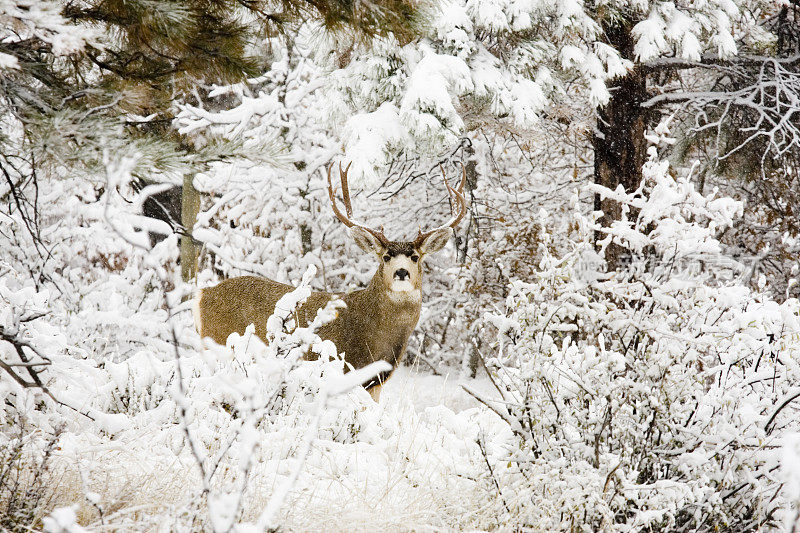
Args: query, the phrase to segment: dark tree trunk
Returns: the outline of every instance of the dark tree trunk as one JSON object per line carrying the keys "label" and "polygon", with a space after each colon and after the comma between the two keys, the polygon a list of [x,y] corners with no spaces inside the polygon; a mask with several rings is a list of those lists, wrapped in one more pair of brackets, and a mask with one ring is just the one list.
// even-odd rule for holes
{"label": "dark tree trunk", "polygon": [[[182,186],[174,186],[164,191],[149,195],[144,201],[142,205],[142,214],[147,217],[166,222],[174,232],[182,226],[181,208],[182,198]],[[151,247],[164,240],[167,236],[160,233],[148,232]],[[143,187],[144,183],[138,186]]]}
{"label": "dark tree trunk", "polygon": [[[465,196],[471,205],[474,198],[474,192],[477,187],[478,182],[477,161],[475,157],[475,151],[471,142],[468,142],[464,149],[464,158],[466,161],[465,171],[466,169]],[[457,261],[461,264],[466,262],[468,254],[470,233],[478,231],[473,226],[475,221],[471,214],[467,215],[468,222],[463,235],[459,235],[456,229],[455,236],[457,255]]]}
{"label": "dark tree trunk", "polygon": [[[645,161],[647,145],[645,135],[649,114],[641,105],[647,98],[646,75],[636,68],[629,74],[610,83],[611,98],[607,105],[598,110],[597,125],[593,138],[595,183],[613,190],[620,184],[627,193],[638,189],[642,179],[642,167]],[[606,36],[609,43],[620,51],[623,57],[633,60],[633,40],[630,32],[631,24],[606,28]],[[621,206],[611,199],[601,200],[596,194],[594,210],[603,210],[601,225],[608,226],[612,221],[621,219]],[[618,268],[625,251],[621,246],[611,245],[606,251],[606,259],[610,270]]]}
{"label": "dark tree trunk", "polygon": [[[468,142],[464,149],[464,159],[466,159],[466,174],[465,193],[471,205],[474,200],[474,192],[477,188],[478,182],[477,161],[474,148],[471,142]],[[468,217],[468,223],[463,235],[456,234],[456,241],[457,255],[459,264],[463,264],[467,261],[469,250],[469,239],[471,233],[477,234],[479,229],[475,218],[470,214]],[[481,340],[480,335],[475,335],[471,346],[465,353],[467,359],[466,364],[469,377],[473,378],[477,375],[477,371],[480,363],[480,355],[479,351]]]}

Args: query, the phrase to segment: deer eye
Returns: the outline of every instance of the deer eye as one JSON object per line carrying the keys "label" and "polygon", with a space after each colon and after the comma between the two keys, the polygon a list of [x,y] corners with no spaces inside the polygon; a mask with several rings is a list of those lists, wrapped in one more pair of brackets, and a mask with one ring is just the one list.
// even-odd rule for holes
{"label": "deer eye", "polygon": [[419,260],[419,256],[417,255],[412,255],[411,258],[412,262],[416,263]]}
{"label": "deer eye", "polygon": [[391,260],[391,256],[387,254],[383,256],[384,263],[385,262],[389,262]]}

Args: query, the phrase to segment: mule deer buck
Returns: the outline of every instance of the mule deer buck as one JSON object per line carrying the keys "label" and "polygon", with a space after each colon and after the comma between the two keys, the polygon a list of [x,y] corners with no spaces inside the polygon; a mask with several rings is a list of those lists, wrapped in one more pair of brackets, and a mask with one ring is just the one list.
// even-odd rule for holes
{"label": "mule deer buck", "polygon": [[[350,164],[343,170],[340,163],[339,170],[345,214],[341,212],[336,202],[331,176],[331,164],[327,170],[328,193],[334,214],[350,231],[351,236],[362,250],[377,257],[380,264],[367,288],[340,295],[315,291],[297,311],[297,325],[305,328],[333,297],[340,297],[347,306],[339,310],[335,319],[322,327],[318,333],[321,338],[333,341],[348,365],[357,370],[377,360],[385,360],[395,368],[404,356],[409,338],[419,319],[421,307],[422,262],[425,255],[439,251],[445,244],[464,215],[467,207],[463,192],[467,170],[462,166],[461,180],[456,189],[450,186],[442,168],[442,175],[451,200],[451,217],[444,225],[418,235],[413,241],[391,241],[379,230],[354,222],[347,177]],[[226,280],[213,287],[199,290],[194,303],[195,326],[202,337],[208,337],[223,345],[232,332],[243,334],[247,325],[254,324],[256,335],[266,342],[266,323],[278,300],[295,287],[264,278],[244,276]],[[376,402],[379,398],[381,386],[393,372],[388,370],[363,384]]]}

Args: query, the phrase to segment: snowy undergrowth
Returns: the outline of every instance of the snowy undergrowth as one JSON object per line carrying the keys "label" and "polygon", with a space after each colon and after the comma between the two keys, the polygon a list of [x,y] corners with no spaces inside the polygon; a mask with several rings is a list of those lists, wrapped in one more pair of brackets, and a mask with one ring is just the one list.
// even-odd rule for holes
{"label": "snowy undergrowth", "polygon": [[[742,206],[729,198],[700,195],[686,177],[672,178],[653,150],[641,189],[630,194],[595,187],[600,194],[613,197],[623,204],[623,217],[609,228],[599,228],[591,218],[576,212],[574,249],[561,256],[549,252],[546,214],[542,214],[541,262],[535,279],[512,281],[506,312],[486,316],[499,330],[497,353],[487,362],[502,393],[502,401],[486,400],[516,433],[517,457],[496,469],[500,489],[506,496],[510,515],[520,516],[536,530],[568,530],[577,524],[597,530],[743,531],[796,522],[796,487],[787,473],[795,471],[792,435],[798,432],[797,384],[800,379],[800,303],[794,298],[779,304],[764,293],[751,291],[740,281],[750,268],[726,258],[715,235],[738,217]],[[593,265],[600,261],[592,242],[595,231],[601,232],[600,247],[624,244],[629,264],[617,272],[599,275]]]}
{"label": "snowy undergrowth", "polygon": [[[524,527],[545,531],[583,527],[610,530],[715,528],[728,524],[772,525],[796,522],[797,489],[791,480],[798,372],[798,304],[794,299],[779,304],[737,282],[743,266],[727,260],[714,235],[736,217],[740,206],[729,199],[699,195],[687,179],[673,177],[653,153],[642,189],[631,194],[600,189],[626,205],[621,222],[602,229],[574,203],[574,234],[560,243],[572,248],[565,254],[554,249],[546,213],[541,213],[536,275],[512,281],[506,313],[493,313],[486,321],[499,329],[497,351],[482,347],[492,376],[476,383],[400,374],[389,382],[379,406],[360,387],[347,391],[341,361],[309,330],[292,330],[289,314],[271,322],[272,342],[266,347],[251,335],[231,339],[227,348],[200,347],[187,310],[176,302],[190,289],[172,280],[174,239],[146,252],[109,236],[134,232],[123,216],[112,228],[97,205],[70,200],[51,208],[80,228],[69,237],[82,253],[55,257],[66,268],[45,270],[52,280],[37,286],[25,270],[24,246],[4,258],[0,290],[1,360],[17,365],[0,382],[3,449],[15,450],[17,483],[0,483],[0,502],[36,501],[16,509],[16,525],[36,525],[55,508],[72,508],[50,518],[65,524],[73,519],[89,529],[251,530],[253,525],[281,525],[291,530],[428,529],[486,529]],[[592,240],[594,230],[606,234],[600,245],[622,244],[632,252],[629,268],[612,275],[599,275]],[[497,412],[478,405],[458,388],[463,383]],[[309,291],[310,274],[302,280],[289,308]],[[299,360],[309,346],[325,356],[313,363]],[[45,388],[36,385],[27,369],[34,369]]]}
{"label": "snowy undergrowth", "polygon": [[[71,505],[77,521],[90,529],[110,527],[120,530],[158,529],[227,531],[236,524],[276,523],[293,530],[312,530],[336,524],[348,531],[381,525],[394,530],[421,527],[488,527],[497,520],[482,454],[502,456],[511,434],[497,417],[480,407],[467,407],[457,383],[434,390],[427,381],[414,393],[414,380],[403,374],[388,388],[379,407],[364,390],[347,384],[340,358],[331,358],[330,343],[319,343],[310,330],[281,333],[284,320],[273,321],[275,338],[267,347],[251,334],[231,338],[227,347],[200,347],[193,341],[186,313],[171,320],[178,330],[180,375],[172,345],[164,352],[150,347],[114,361],[113,356],[98,362],[84,352],[71,353],[64,335],[42,318],[19,322],[18,318],[48,307],[48,293],[19,283],[16,289],[3,286],[3,324],[20,323],[20,334],[51,362],[41,374],[51,397],[36,388],[24,389],[4,381],[5,427],[24,426],[35,431],[3,432],[4,446],[24,441],[24,452],[33,462],[58,434],[47,471],[47,505],[38,512]],[[297,360],[309,343],[325,356],[311,363]],[[459,412],[437,404],[437,399],[454,398]],[[300,285],[298,302],[308,286],[308,278]],[[285,503],[274,497],[287,489]],[[54,516],[69,523],[70,513]],[[141,310],[139,319],[154,319]]]}
{"label": "snowy undergrowth", "polygon": [[[346,395],[327,408],[301,474],[277,521],[291,530],[315,530],[324,525],[339,524],[342,531],[382,525],[396,530],[431,525],[453,528],[491,524],[493,514],[474,505],[487,498],[483,462],[475,443],[480,431],[499,435],[498,448],[509,435],[496,418],[477,408],[456,413],[445,407],[428,407],[418,413],[410,397],[386,397],[379,408],[362,389]],[[70,483],[74,488],[83,487],[85,492],[61,495],[60,504],[80,503],[78,517],[82,523],[97,526],[100,518],[96,505],[104,509],[104,521],[137,530],[170,521],[179,529],[191,529],[196,519],[209,526],[198,502],[203,482],[181,429],[174,403],[163,399],[158,407],[118,419],[121,429],[105,437],[89,431],[62,436],[56,463],[78,483]],[[217,521],[223,519],[242,480],[241,461],[252,459],[241,520],[255,522],[296,466],[296,454],[307,434],[313,399],[300,397],[291,412],[284,413],[258,432],[258,447],[248,459],[246,450],[237,450],[219,466],[220,476],[210,488],[221,497],[215,509]],[[237,429],[236,419],[225,412],[224,404],[199,401],[195,398],[218,396],[218,376],[209,376],[200,355],[182,360],[193,375],[188,381],[189,396],[198,412],[192,413],[190,429],[210,455],[218,454]],[[168,366],[140,358],[124,369],[116,368],[117,378],[159,391],[175,376]],[[85,494],[96,494],[93,505],[84,499]],[[135,520],[128,515],[135,508]]]}
{"label": "snowy undergrowth", "polygon": [[[292,530],[316,530],[323,527],[350,531],[382,525],[394,529],[437,526],[451,528],[490,526],[497,509],[481,509],[490,493],[484,477],[484,466],[476,441],[482,432],[495,435],[498,452],[510,436],[496,418],[477,408],[456,413],[445,407],[429,407],[418,413],[410,398],[385,399],[379,408],[362,389],[351,393],[327,409],[300,476],[277,522]],[[108,436],[89,431],[61,436],[55,463],[73,489],[58,496],[59,506],[79,503],[78,518],[83,524],[102,525],[98,508],[103,510],[102,521],[135,531],[169,522],[177,529],[192,529],[198,520],[209,528],[199,503],[202,480],[178,422],[174,404],[165,399],[159,407],[117,420],[122,428]],[[258,433],[258,450],[253,453],[241,519],[254,523],[294,468],[298,449],[306,435],[308,414],[301,410],[281,417]],[[236,430],[236,421],[218,406],[207,406],[204,413],[194,413],[191,428],[209,454],[219,453],[225,438]],[[237,463],[246,458],[237,453],[219,466],[221,473],[211,491],[224,493],[216,507],[216,520],[223,520],[243,475]],[[149,377],[172,376],[170,370],[140,359],[137,363],[140,385],[146,385]],[[215,388],[216,379],[197,371],[205,364],[197,355],[184,360],[196,374],[189,382],[190,389],[199,381]],[[160,389],[164,379],[154,379],[149,387]],[[314,402],[299,400],[301,408],[310,409]]]}

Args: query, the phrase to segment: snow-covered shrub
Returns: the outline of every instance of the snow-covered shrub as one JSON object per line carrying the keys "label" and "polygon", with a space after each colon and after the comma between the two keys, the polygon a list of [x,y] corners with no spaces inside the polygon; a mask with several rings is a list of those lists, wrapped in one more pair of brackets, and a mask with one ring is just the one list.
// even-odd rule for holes
{"label": "snow-covered shrub", "polygon": [[[544,235],[537,279],[511,282],[506,313],[486,315],[499,331],[497,354],[487,362],[504,401],[486,400],[514,430],[518,443],[506,461],[495,466],[502,494],[509,500],[509,514],[536,530],[592,529],[624,531],[745,529],[776,526],[787,503],[775,474],[784,433],[798,430],[798,407],[788,401],[800,376],[800,305],[796,299],[779,304],[737,282],[745,267],[725,257],[714,234],[731,223],[742,207],[730,199],[699,195],[687,179],[670,177],[667,165],[651,153],[642,187],[634,193],[594,189],[623,203],[623,219],[604,229],[577,212],[572,252],[553,256]],[[626,270],[602,275],[601,260],[591,244],[594,231],[602,232],[601,248],[617,241],[631,252]]]}
{"label": "snow-covered shrub", "polygon": [[[75,361],[64,334],[48,320],[50,312],[49,291],[36,289],[30,280],[21,281],[11,276],[0,279],[0,362],[2,369],[0,384],[0,426],[7,429],[31,423],[39,430],[50,432],[63,423],[61,419],[48,411],[44,406],[52,406],[56,400],[48,387],[55,379],[71,381],[70,371],[80,363]],[[0,439],[4,438],[0,432]]]}
{"label": "snow-covered shrub", "polygon": [[[338,302],[334,301],[319,312],[316,319],[306,328],[295,327],[292,317],[295,309],[312,293],[309,284],[315,271],[312,266],[307,272],[298,288],[284,296],[276,305],[276,312],[267,321],[269,344],[265,345],[256,337],[251,326],[243,337],[233,333],[225,348],[214,345],[188,358],[176,358],[172,373],[165,368],[146,373],[152,395],[169,388],[175,401],[164,399],[151,409],[141,412],[151,424],[151,415],[168,416],[182,432],[178,439],[188,445],[199,472],[200,482],[197,487],[207,502],[207,528],[216,531],[228,531],[242,518],[251,470],[256,462],[267,462],[285,457],[292,446],[299,446],[290,478],[272,489],[273,495],[257,520],[260,528],[271,526],[287,494],[300,472],[312,442],[321,434],[335,435],[345,441],[357,438],[359,427],[358,409],[351,402],[339,403],[335,397],[345,393],[389,366],[381,362],[344,376],[344,363],[330,341],[321,341],[314,332],[333,318]],[[145,367],[130,359],[111,372],[119,386],[124,386]],[[314,361],[302,361],[309,348],[320,356]],[[362,390],[359,402],[366,401]]]}
{"label": "snow-covered shrub", "polygon": [[55,484],[59,472],[52,468],[53,458],[60,436],[70,425],[70,415],[80,418],[89,416],[79,408],[80,403],[56,397],[52,391],[59,382],[71,382],[76,378],[75,371],[80,366],[61,331],[51,323],[50,295],[47,290],[37,290],[32,281],[7,272],[0,279],[0,528],[9,531],[21,531],[41,520],[57,490]]}
{"label": "snow-covered shrub", "polygon": [[[359,442],[363,426],[374,426],[372,415],[364,410],[373,402],[363,389],[352,390],[375,373],[389,369],[382,363],[344,375],[344,364],[330,341],[321,341],[313,332],[332,317],[338,301],[325,308],[308,328],[295,328],[292,311],[311,294],[312,266],[296,290],[286,295],[267,324],[271,342],[265,346],[250,329],[244,336],[232,335],[226,347],[211,345],[201,350],[189,343],[160,342],[157,335],[129,354],[130,338],[140,338],[142,331],[131,325],[120,329],[120,335],[81,349],[67,342],[66,336],[46,320],[49,309],[48,292],[36,291],[27,280],[10,287],[13,277],[0,280],[0,359],[4,366],[0,384],[2,448],[10,451],[7,464],[0,474],[0,501],[11,513],[0,518],[29,526],[41,519],[40,499],[48,496],[46,503],[78,504],[82,522],[114,523],[125,518],[115,515],[120,495],[108,494],[109,457],[98,456],[92,449],[105,449],[120,462],[114,467],[130,477],[126,461],[145,461],[162,471],[164,481],[182,476],[185,485],[159,505],[153,519],[202,524],[205,530],[227,531],[243,518],[270,526],[281,511],[281,505],[305,464],[312,442],[319,438],[342,443]],[[84,491],[76,500],[48,488],[55,482],[45,471],[53,463]],[[274,485],[267,489],[260,485],[257,493],[271,495],[262,509],[247,503],[256,489],[250,488],[252,468],[272,478]],[[132,312],[131,321],[151,322],[160,312],[167,329],[186,326],[157,307]],[[277,483],[275,470],[294,455],[290,478]],[[99,285],[104,296],[119,294],[115,285]],[[315,361],[302,360],[309,348],[321,356]],[[117,301],[118,312],[129,308]]]}
{"label": "snow-covered shrub", "polygon": [[800,524],[800,433],[792,433],[786,435],[781,464],[781,477],[786,484],[785,492],[787,500],[791,506],[791,510],[786,513],[785,520],[786,531],[796,531]]}

